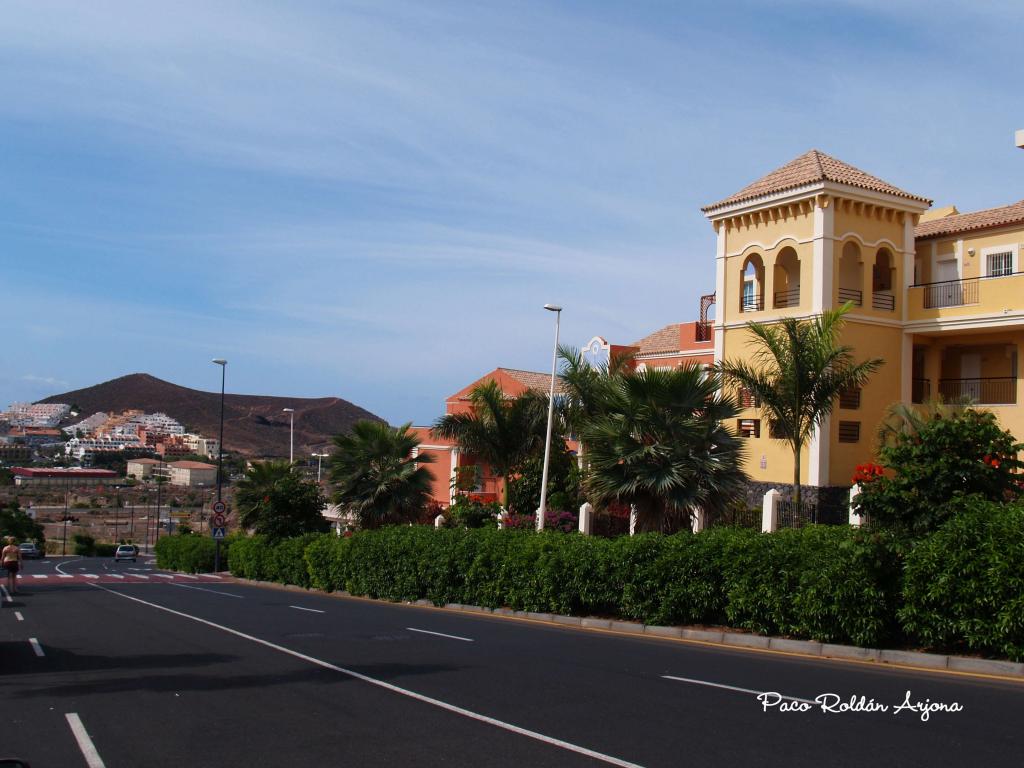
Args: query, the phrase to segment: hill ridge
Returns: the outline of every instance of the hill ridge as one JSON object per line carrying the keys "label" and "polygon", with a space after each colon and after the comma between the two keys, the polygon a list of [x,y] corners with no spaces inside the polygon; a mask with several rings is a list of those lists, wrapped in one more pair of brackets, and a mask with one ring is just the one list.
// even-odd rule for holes
{"label": "hill ridge", "polygon": [[[285,407],[295,408],[295,452],[297,458],[327,447],[333,435],[349,430],[358,419],[384,420],[364,409],[337,396],[306,398],[271,395],[250,395],[226,393],[224,405],[224,449],[236,451],[248,456],[287,456],[289,447],[289,418],[280,410]],[[188,388],[143,372],[134,372],[88,387],[51,396],[39,401],[43,403],[61,402],[79,406],[82,418],[98,411],[116,412],[136,407],[149,413],[162,411],[205,436],[216,437],[219,431],[220,393]]]}

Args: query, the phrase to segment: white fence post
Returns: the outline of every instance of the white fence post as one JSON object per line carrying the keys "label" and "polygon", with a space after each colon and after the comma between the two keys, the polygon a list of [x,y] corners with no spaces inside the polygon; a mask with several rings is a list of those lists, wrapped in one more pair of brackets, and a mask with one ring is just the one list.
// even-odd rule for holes
{"label": "white fence post", "polygon": [[509,516],[509,514],[506,509],[502,508],[497,517],[497,528],[500,530],[506,528]]}
{"label": "white fence post", "polygon": [[766,492],[763,498],[762,513],[762,532],[775,532],[778,528],[778,505],[781,495],[780,491],[773,488]]}
{"label": "white fence post", "polygon": [[638,517],[637,512],[635,505],[630,504],[629,531],[629,535],[631,536],[635,535],[636,531]]}
{"label": "white fence post", "polygon": [[434,521],[434,525],[436,529],[443,527],[445,520],[443,515],[440,514],[435,517]]}
{"label": "white fence post", "polygon": [[861,494],[861,488],[859,484],[854,484],[851,488],[849,494],[849,525],[856,527],[860,527],[863,522],[863,517],[855,512],[855,498]]}
{"label": "white fence post", "polygon": [[579,510],[579,515],[578,526],[579,532],[583,535],[591,535],[592,531],[593,515],[593,506],[588,502],[582,504]]}

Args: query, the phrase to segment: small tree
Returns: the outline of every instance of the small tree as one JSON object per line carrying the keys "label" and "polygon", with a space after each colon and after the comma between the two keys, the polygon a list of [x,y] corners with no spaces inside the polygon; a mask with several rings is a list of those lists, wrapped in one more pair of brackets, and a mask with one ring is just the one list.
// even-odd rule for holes
{"label": "small tree", "polygon": [[264,462],[255,464],[248,471],[236,490],[235,499],[241,525],[272,538],[282,538],[314,532],[326,532],[330,525],[322,513],[326,502],[317,484],[307,481],[297,473],[292,472],[289,462]]}
{"label": "small tree", "polygon": [[853,360],[852,347],[840,345],[838,340],[844,317],[852,305],[847,304],[839,309],[827,311],[811,319],[785,318],[770,324],[750,322],[746,326],[752,335],[753,355],[750,360],[725,360],[718,365],[727,380],[744,389],[757,401],[770,427],[770,434],[790,445],[793,455],[793,502],[799,509],[801,480],[800,471],[802,448],[833,409],[843,390],[862,386],[885,361],[875,358],[858,363]]}
{"label": "small tree", "polygon": [[858,515],[867,515],[874,523],[920,535],[930,532],[940,526],[956,509],[955,500],[974,495],[993,501],[1006,501],[1020,496],[1023,478],[1019,473],[1024,464],[1017,457],[1024,448],[1009,432],[1000,428],[994,414],[969,408],[962,411],[933,411],[930,418],[905,420],[900,429],[890,429],[879,449],[880,462],[886,473],[860,472],[861,492],[856,501]]}
{"label": "small tree", "polygon": [[19,541],[34,541],[42,545],[45,533],[42,525],[31,519],[25,511],[21,509],[18,501],[11,501],[5,506],[0,507],[0,539],[4,536],[13,536]]}
{"label": "small tree", "polygon": [[334,501],[356,513],[363,528],[372,528],[390,524],[398,524],[417,520],[429,503],[433,477],[426,465],[433,459],[429,454],[412,456],[419,444],[408,423],[395,428],[381,422],[362,420],[354,424],[350,433],[334,436],[335,451],[331,458],[329,476],[335,486]]}

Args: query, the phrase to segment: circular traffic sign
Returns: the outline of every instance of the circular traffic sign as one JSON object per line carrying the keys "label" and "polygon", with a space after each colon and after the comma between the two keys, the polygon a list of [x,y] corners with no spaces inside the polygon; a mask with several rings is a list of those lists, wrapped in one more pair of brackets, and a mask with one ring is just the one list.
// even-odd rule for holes
{"label": "circular traffic sign", "polygon": [[222,501],[217,501],[212,504],[212,510],[215,515],[223,515],[226,511],[227,508],[225,503]]}
{"label": "circular traffic sign", "polygon": [[212,518],[211,523],[212,527],[219,528],[226,526],[226,517],[222,514],[215,514]]}

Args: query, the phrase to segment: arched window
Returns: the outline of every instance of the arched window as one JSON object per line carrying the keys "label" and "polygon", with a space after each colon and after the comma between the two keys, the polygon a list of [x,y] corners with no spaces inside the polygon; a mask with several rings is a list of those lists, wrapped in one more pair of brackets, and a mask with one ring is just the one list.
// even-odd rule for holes
{"label": "arched window", "polygon": [[892,290],[894,267],[894,260],[890,251],[884,247],[877,250],[872,272],[872,308],[891,312],[895,310],[895,297]]}
{"label": "arched window", "polygon": [[741,289],[740,312],[760,311],[764,309],[764,268],[761,256],[755,253],[750,255],[744,262],[741,277]]}
{"label": "arched window", "polygon": [[791,247],[785,247],[780,251],[775,263],[774,276],[774,308],[798,307],[800,303],[800,261],[795,250]]}
{"label": "arched window", "polygon": [[851,241],[844,245],[840,256],[838,298],[840,305],[850,302],[855,306],[863,306],[862,270],[861,251],[857,243]]}

